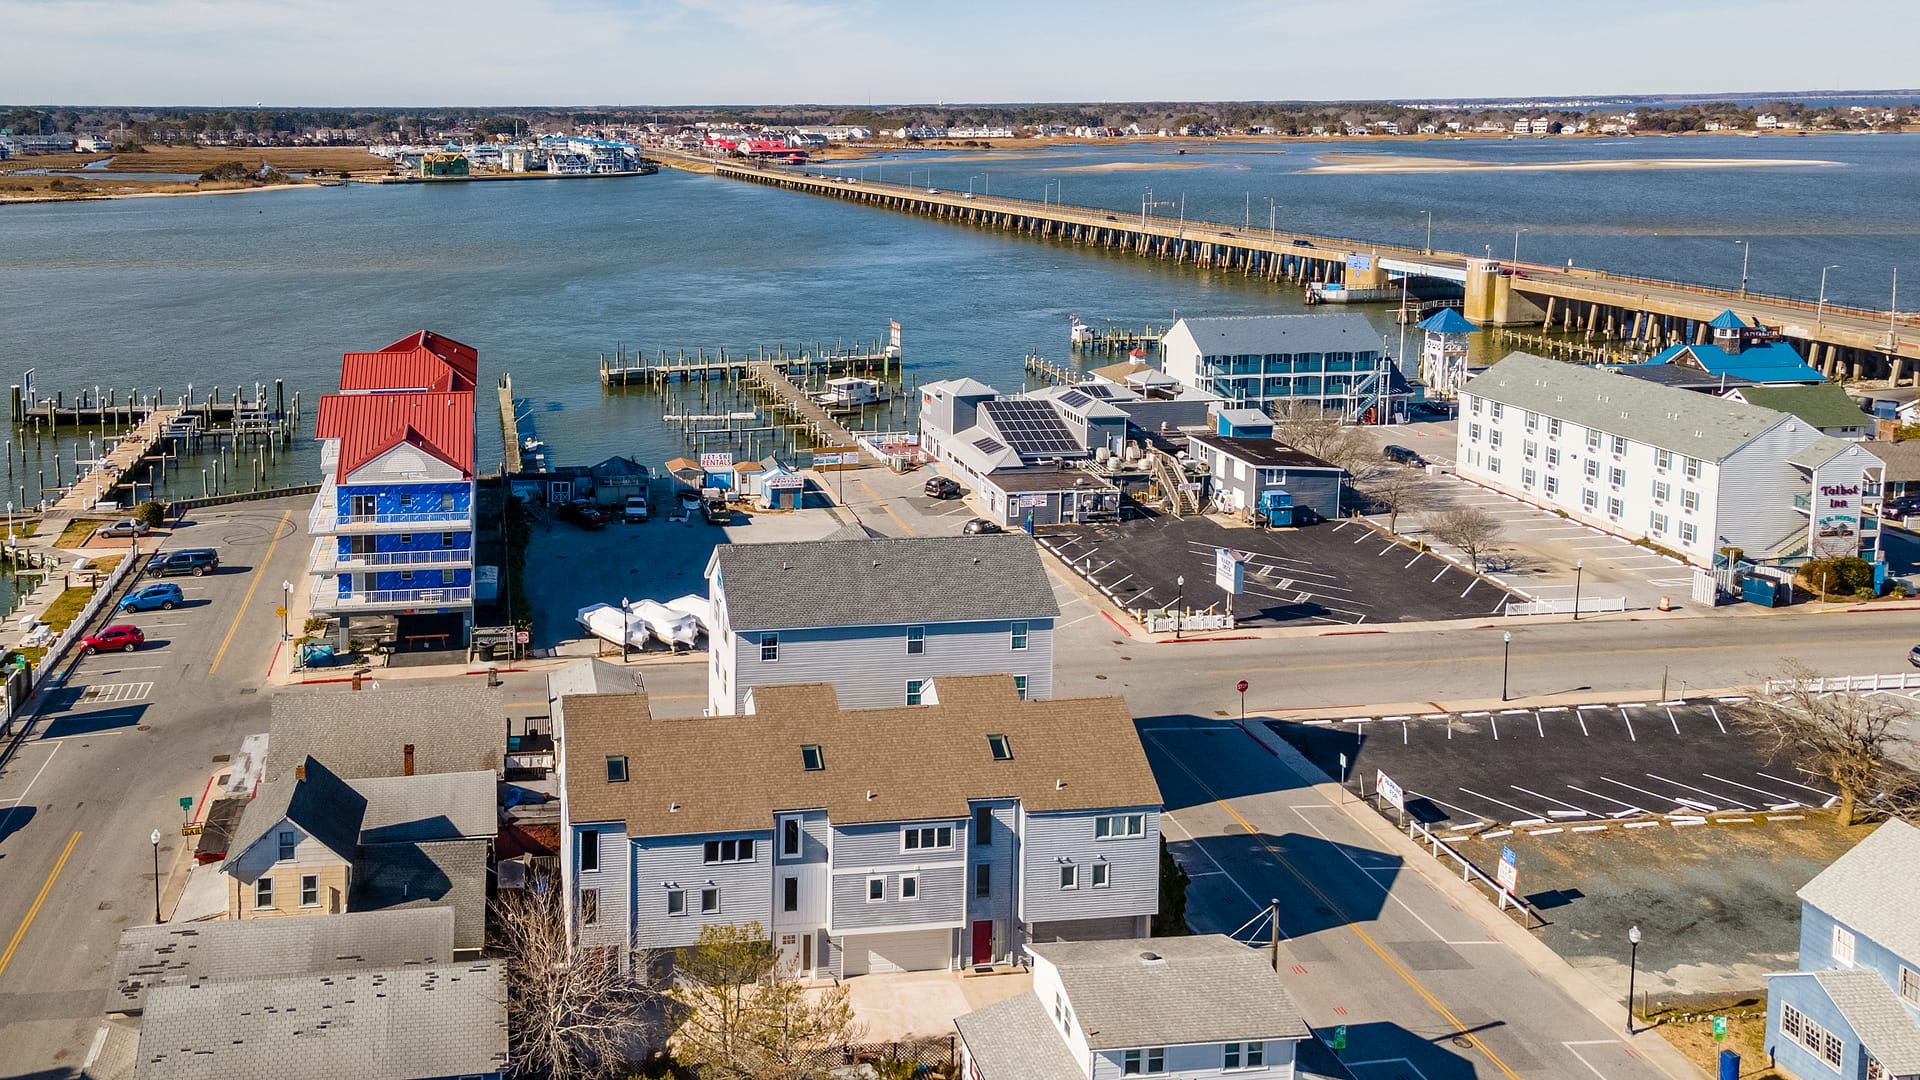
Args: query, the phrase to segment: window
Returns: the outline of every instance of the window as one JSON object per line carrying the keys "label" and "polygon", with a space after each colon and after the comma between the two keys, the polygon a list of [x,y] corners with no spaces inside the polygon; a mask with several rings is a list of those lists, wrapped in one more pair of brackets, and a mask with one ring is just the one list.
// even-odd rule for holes
{"label": "window", "polygon": [[1698,480],[1701,476],[1701,463],[1698,459],[1686,458],[1683,472],[1686,479],[1691,480]]}
{"label": "window", "polygon": [[1598,503],[1598,497],[1596,492],[1591,489],[1584,489],[1582,493],[1582,504],[1585,510],[1591,512],[1597,509]]}
{"label": "window", "polygon": [[1855,961],[1855,935],[1851,931],[1837,925],[1833,928],[1832,939],[1832,951],[1835,962],[1851,967]]}
{"label": "window", "polygon": [[803,759],[803,766],[806,771],[820,771],[824,769],[823,751],[818,744],[806,744],[801,747]]}
{"label": "window", "polygon": [[1538,413],[1529,411],[1525,413],[1524,427],[1529,432],[1537,431],[1540,418]]}
{"label": "window", "polygon": [[1877,1059],[1863,1049],[1863,1054],[1866,1059],[1866,1080],[1892,1080],[1891,1075]]}
{"label": "window", "polygon": [[413,572],[410,570],[404,570],[399,572],[398,579],[402,584],[410,584],[413,579]]}
{"label": "window", "polygon": [[1665,470],[1670,467],[1672,454],[1668,451],[1663,449],[1656,451],[1656,459],[1655,457],[1656,468],[1660,470]]}
{"label": "window", "polygon": [[920,655],[925,653],[925,628],[921,626],[911,626],[906,629],[906,651],[908,655]]}
{"label": "window", "polygon": [[1625,470],[1619,467],[1612,467],[1609,471],[1609,478],[1610,486],[1616,489],[1620,489],[1625,485],[1626,477]]}
{"label": "window", "polygon": [[579,919],[581,926],[597,924],[598,898],[598,889],[588,888],[579,890]]}
{"label": "window", "polygon": [[710,914],[716,914],[720,912],[720,890],[716,887],[708,887],[700,889],[700,911],[703,915]]}
{"label": "window", "polygon": [[1522,473],[1522,483],[1524,488],[1531,489],[1535,485],[1536,479],[1536,474],[1534,470],[1530,468],[1523,468]]}
{"label": "window", "polygon": [[440,571],[442,585],[450,585],[454,583],[455,577],[455,571],[448,569],[444,569]]}
{"label": "window", "polygon": [[1612,454],[1617,457],[1622,456],[1626,453],[1628,442],[1624,437],[1616,435],[1612,437],[1611,448]]}
{"label": "window", "polygon": [[1546,463],[1551,467],[1557,467],[1561,461],[1561,457],[1560,450],[1556,447],[1549,447],[1546,452]]}
{"label": "window", "polygon": [[1671,493],[1670,485],[1663,481],[1655,481],[1652,488],[1653,501],[1657,504],[1663,504],[1668,501]]}
{"label": "window", "polygon": [[1247,1043],[1225,1043],[1223,1049],[1223,1069],[1229,1070],[1243,1068],[1251,1069],[1264,1067],[1264,1042],[1249,1042]]}
{"label": "window", "polygon": [[303,907],[317,907],[319,903],[319,894],[318,875],[301,875],[300,882],[300,902]]}
{"label": "window", "polygon": [[903,831],[903,850],[930,850],[951,849],[953,845],[953,827],[949,825],[939,826],[909,827]]}
{"label": "window", "polygon": [[783,895],[782,897],[783,911],[789,913],[798,912],[798,878],[793,876],[785,876],[782,882]]}
{"label": "window", "polygon": [[1065,891],[1079,888],[1078,873],[1078,866],[1069,864],[1060,866],[1060,888]]}
{"label": "window", "polygon": [[978,897],[988,897],[991,893],[991,864],[982,863],[975,866],[974,881],[974,895]]}
{"label": "window", "polygon": [[781,823],[781,857],[796,857],[801,854],[802,834],[802,829],[800,820],[796,818],[784,818]]}
{"label": "window", "polygon": [[992,810],[987,807],[975,807],[973,817],[973,837],[975,846],[990,846],[993,840],[992,826],[993,822]]}
{"label": "window", "polygon": [[1585,477],[1589,480],[1597,480],[1599,476],[1599,465],[1596,459],[1589,459],[1585,462],[1584,471]]}
{"label": "window", "polygon": [[779,635],[775,633],[762,633],[760,639],[761,661],[766,662],[773,662],[778,660],[779,650]]}
{"label": "window", "polygon": [[1097,817],[1094,823],[1095,840],[1135,837],[1144,836],[1144,814],[1123,814]]}
{"label": "window", "polygon": [[886,881],[884,877],[875,876],[867,878],[867,889],[866,898],[869,903],[885,901]]}
{"label": "window", "polygon": [[1526,460],[1531,461],[1535,460],[1538,455],[1538,443],[1532,440],[1527,440],[1523,442],[1523,456]]}
{"label": "window", "polygon": [[1160,1074],[1165,1072],[1165,1048],[1149,1048],[1142,1050],[1127,1050],[1123,1052],[1123,1075]]}
{"label": "window", "polygon": [[1681,495],[1681,503],[1684,511],[1690,513],[1698,511],[1699,497],[1697,492],[1684,488]]}
{"label": "window", "polygon": [[1545,493],[1550,496],[1557,495],[1558,487],[1558,478],[1550,475],[1545,478],[1544,487]]}
{"label": "window", "polygon": [[1503,418],[1504,408],[1503,403],[1498,402],[1494,402],[1491,406],[1489,414],[1491,420],[1498,421]]}
{"label": "window", "polygon": [[926,680],[922,679],[912,679],[905,682],[905,705],[915,706],[924,704]]}
{"label": "window", "polygon": [[1471,410],[1474,415],[1479,415],[1482,413],[1483,399],[1473,397],[1471,403]]}
{"label": "window", "polygon": [[1016,621],[1011,624],[1010,643],[1010,648],[1016,651],[1028,649],[1029,625],[1028,621]]}
{"label": "window", "polygon": [[668,916],[684,916],[686,912],[685,893],[683,889],[674,888],[666,891],[666,910]]}
{"label": "window", "polygon": [[606,759],[607,782],[612,783],[623,783],[628,781],[628,758],[624,755],[609,755]]}
{"label": "window", "polygon": [[262,877],[256,881],[254,903],[255,909],[273,908],[273,879],[266,877]]}
{"label": "window", "polygon": [[1587,446],[1590,451],[1599,451],[1601,447],[1602,437],[1602,433],[1595,429],[1589,429],[1587,435]]}
{"label": "window", "polygon": [[1668,530],[1668,516],[1656,512],[1651,515],[1651,531],[1656,535],[1665,535]]}
{"label": "window", "polygon": [[754,840],[750,838],[715,840],[706,841],[704,845],[704,863],[711,864],[749,862],[754,861]]}
{"label": "window", "polygon": [[1018,698],[1023,701],[1028,700],[1027,683],[1027,675],[1015,675],[1013,677]]}
{"label": "window", "polygon": [[598,867],[599,841],[600,833],[596,830],[584,830],[579,833],[579,869],[585,872],[596,871]]}
{"label": "window", "polygon": [[278,835],[278,860],[283,861],[289,860],[294,857],[297,844],[297,833],[293,831],[281,831]]}
{"label": "window", "polygon": [[1623,501],[1616,497],[1609,497],[1607,501],[1607,513],[1610,519],[1618,520],[1623,515]]}
{"label": "window", "polygon": [[1251,1042],[1246,1045],[1246,1060],[1249,1068],[1264,1067],[1264,1042]]}
{"label": "window", "polygon": [[1501,448],[1503,440],[1503,433],[1498,429],[1492,429],[1489,434],[1489,447],[1496,450]]}
{"label": "window", "polygon": [[412,504],[412,494],[403,492],[398,497],[399,505],[401,509],[409,509]]}
{"label": "window", "polygon": [[1679,528],[1679,537],[1684,544],[1690,544],[1694,543],[1697,537],[1697,529],[1691,522],[1681,522]]}
{"label": "window", "polygon": [[1482,435],[1481,425],[1477,423],[1473,423],[1469,425],[1469,435],[1470,441],[1477,442],[1481,439]]}
{"label": "window", "polygon": [[987,737],[992,758],[997,761],[1011,760],[1012,756],[1009,738],[1003,734],[992,734]]}
{"label": "window", "polygon": [[451,532],[443,532],[441,535],[441,547],[446,548],[450,548],[454,546],[454,538],[455,534]]}
{"label": "window", "polygon": [[1548,422],[1548,433],[1550,437],[1557,437],[1561,435],[1563,427],[1562,421],[1557,418],[1550,418]]}
{"label": "window", "polygon": [[1097,862],[1091,865],[1091,888],[1105,888],[1109,886],[1109,864],[1102,862]]}
{"label": "window", "polygon": [[1903,965],[1900,969],[1898,984],[1899,996],[1906,1002],[1913,1005],[1920,1006],[1920,973]]}
{"label": "window", "polygon": [[1780,1029],[1781,1033],[1837,1068],[1842,1062],[1842,1046],[1839,1039],[1803,1014],[1794,1005],[1782,1003]]}
{"label": "window", "polygon": [[903,874],[900,879],[900,900],[909,901],[917,899],[918,893],[918,874]]}

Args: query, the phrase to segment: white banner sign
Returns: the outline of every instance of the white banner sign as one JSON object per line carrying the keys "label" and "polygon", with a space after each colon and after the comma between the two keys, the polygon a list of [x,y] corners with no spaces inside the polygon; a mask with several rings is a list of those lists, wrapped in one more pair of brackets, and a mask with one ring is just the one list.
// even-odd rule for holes
{"label": "white banner sign", "polygon": [[1047,496],[1043,494],[1021,494],[1019,498],[1018,506],[1025,508],[1046,506]]}
{"label": "white banner sign", "polygon": [[1503,845],[1501,860],[1497,869],[1496,878],[1500,886],[1510,893],[1515,892],[1517,879],[1517,857],[1512,849]]}
{"label": "white banner sign", "polygon": [[1383,802],[1404,810],[1404,795],[1402,789],[1381,770],[1377,774],[1376,790]]}
{"label": "white banner sign", "polygon": [[735,460],[730,452],[710,452],[700,454],[700,464],[703,469],[709,471],[729,469]]}
{"label": "white banner sign", "polygon": [[781,490],[800,489],[804,487],[805,482],[803,477],[793,474],[779,474],[765,477],[762,481],[762,487],[766,490]]}

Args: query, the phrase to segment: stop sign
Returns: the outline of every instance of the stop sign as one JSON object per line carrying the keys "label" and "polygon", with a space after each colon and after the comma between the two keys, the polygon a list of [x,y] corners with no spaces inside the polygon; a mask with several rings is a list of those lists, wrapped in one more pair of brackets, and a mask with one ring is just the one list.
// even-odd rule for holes
{"label": "stop sign", "polygon": [[1239,693],[1245,694],[1249,688],[1249,685],[1247,681],[1243,679],[1238,682],[1236,688]]}

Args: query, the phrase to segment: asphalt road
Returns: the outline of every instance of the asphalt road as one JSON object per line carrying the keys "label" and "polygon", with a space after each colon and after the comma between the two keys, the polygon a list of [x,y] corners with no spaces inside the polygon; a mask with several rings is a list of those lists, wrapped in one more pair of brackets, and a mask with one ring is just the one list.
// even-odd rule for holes
{"label": "asphalt road", "polygon": [[206,510],[168,546],[217,546],[224,565],[215,576],[177,578],[189,602],[176,610],[111,617],[146,629],[147,647],[132,654],[103,654],[74,662],[63,691],[48,694],[33,725],[6,756],[0,783],[0,1075],[76,1076],[101,1025],[112,955],[121,929],[153,920],[155,881],[150,833],[158,828],[160,873],[168,876],[188,839],[180,835],[182,797],[200,798],[218,754],[234,751],[245,734],[265,729],[266,702],[259,689],[281,635],[281,581],[298,579],[308,545],[303,533],[304,499]]}

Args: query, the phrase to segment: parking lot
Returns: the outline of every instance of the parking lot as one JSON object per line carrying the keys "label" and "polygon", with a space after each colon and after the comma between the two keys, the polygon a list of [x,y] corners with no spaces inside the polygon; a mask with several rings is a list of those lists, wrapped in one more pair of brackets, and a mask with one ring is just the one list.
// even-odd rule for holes
{"label": "parking lot", "polygon": [[1737,728],[1730,700],[1696,700],[1680,704],[1648,702],[1298,722],[1269,720],[1270,727],[1330,775],[1339,774],[1339,755],[1346,755],[1349,786],[1372,793],[1382,771],[1405,791],[1409,817],[1450,828],[1531,829],[1563,827],[1586,832],[1640,827],[1630,820],[1670,815],[1697,817],[1710,814],[1785,815],[1831,804],[1835,791],[1783,758],[1770,759],[1765,747]]}
{"label": "parking lot", "polygon": [[1124,608],[1155,609],[1181,604],[1194,609],[1225,605],[1229,597],[1213,583],[1216,547],[1250,551],[1244,593],[1232,601],[1240,625],[1273,626],[1312,624],[1350,625],[1458,619],[1497,614],[1511,598],[1508,592],[1444,559],[1392,542],[1362,524],[1348,521],[1291,529],[1270,530],[1197,517],[1159,515],[1112,525],[1061,525],[1042,529],[1038,540]]}

